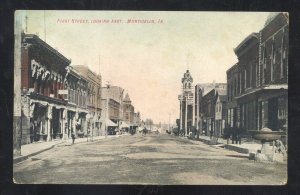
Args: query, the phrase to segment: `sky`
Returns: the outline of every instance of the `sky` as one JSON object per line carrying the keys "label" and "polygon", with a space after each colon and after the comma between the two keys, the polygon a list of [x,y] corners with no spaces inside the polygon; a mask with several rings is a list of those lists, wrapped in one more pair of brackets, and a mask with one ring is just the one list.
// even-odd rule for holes
{"label": "sky", "polygon": [[[25,33],[36,34],[66,57],[71,60],[71,65],[86,65],[93,71],[101,74],[103,87],[108,82],[112,85],[123,87],[129,95],[136,110],[140,112],[143,119],[150,118],[156,123],[169,123],[175,123],[176,118],[179,118],[179,103],[178,96],[181,90],[181,79],[185,71],[189,69],[194,80],[194,85],[198,83],[221,82],[226,83],[226,70],[237,62],[237,58],[233,51],[251,32],[259,32],[263,27],[269,13],[263,12],[180,12],[162,11],[158,12],[132,11],[28,11],[17,11],[16,15],[20,16]],[[147,21],[147,23],[128,23],[128,20],[134,20]]]}

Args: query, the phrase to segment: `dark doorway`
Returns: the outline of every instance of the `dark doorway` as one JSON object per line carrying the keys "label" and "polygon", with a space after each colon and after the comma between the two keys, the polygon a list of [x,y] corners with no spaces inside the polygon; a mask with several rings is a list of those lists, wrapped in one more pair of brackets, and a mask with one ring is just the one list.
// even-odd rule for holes
{"label": "dark doorway", "polygon": [[53,139],[61,138],[59,137],[60,129],[60,116],[59,118],[60,114],[59,116],[60,113],[58,109],[53,108],[52,113],[52,125]]}

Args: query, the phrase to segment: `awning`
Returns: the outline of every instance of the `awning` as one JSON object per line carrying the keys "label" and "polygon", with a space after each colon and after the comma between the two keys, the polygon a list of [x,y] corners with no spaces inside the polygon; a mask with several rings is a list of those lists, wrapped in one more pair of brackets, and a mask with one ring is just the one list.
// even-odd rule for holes
{"label": "awning", "polygon": [[88,111],[80,108],[77,108],[77,110],[79,113],[83,113],[88,114]]}
{"label": "awning", "polygon": [[129,128],[130,127],[127,123],[123,122],[122,122],[120,126],[120,128]]}
{"label": "awning", "polygon": [[117,124],[108,119],[106,121],[106,126],[110,126],[115,127],[117,126]]}
{"label": "awning", "polygon": [[65,109],[66,107],[65,106],[57,105],[54,104],[53,107],[55,107],[57,109]]}
{"label": "awning", "polygon": [[69,111],[76,112],[76,109],[71,107],[67,107],[68,112]]}
{"label": "awning", "polygon": [[49,103],[44,101],[38,100],[36,100],[30,99],[30,104],[35,103],[36,103],[43,106],[48,106]]}

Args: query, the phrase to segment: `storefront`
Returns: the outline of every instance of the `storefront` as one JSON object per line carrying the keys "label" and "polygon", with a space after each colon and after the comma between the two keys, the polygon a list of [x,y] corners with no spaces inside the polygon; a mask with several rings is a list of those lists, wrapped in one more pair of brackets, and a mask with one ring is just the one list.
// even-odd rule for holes
{"label": "storefront", "polygon": [[68,107],[67,110],[67,122],[66,129],[67,131],[66,136],[67,134],[66,138],[71,138],[72,132],[73,130],[74,132],[77,137],[76,124],[76,119],[75,117],[76,113],[76,109],[72,107]]}
{"label": "storefront", "polygon": [[288,107],[288,100],[287,89],[282,88],[280,89],[262,89],[238,98],[240,108],[241,126],[247,130],[259,130],[265,127],[272,129],[273,131],[277,131],[281,130],[286,132],[288,128],[288,111],[287,113]]}

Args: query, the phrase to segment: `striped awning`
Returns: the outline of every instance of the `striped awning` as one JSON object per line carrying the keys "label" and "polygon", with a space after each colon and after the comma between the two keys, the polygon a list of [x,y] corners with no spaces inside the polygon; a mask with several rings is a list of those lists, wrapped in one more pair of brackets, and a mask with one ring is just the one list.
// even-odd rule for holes
{"label": "striped awning", "polygon": [[108,119],[106,121],[106,126],[110,126],[114,127],[119,126],[117,124],[112,121]]}

